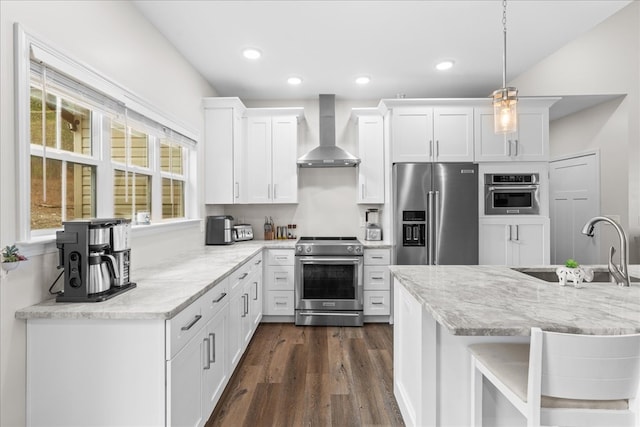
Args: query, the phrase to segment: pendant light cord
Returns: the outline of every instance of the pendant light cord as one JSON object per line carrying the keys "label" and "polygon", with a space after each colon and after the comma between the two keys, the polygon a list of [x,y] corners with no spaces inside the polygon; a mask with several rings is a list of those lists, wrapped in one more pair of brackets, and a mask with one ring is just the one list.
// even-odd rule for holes
{"label": "pendant light cord", "polygon": [[503,88],[506,88],[507,56],[507,14],[506,10],[507,6],[507,0],[503,0],[503,16],[502,20],[503,28]]}

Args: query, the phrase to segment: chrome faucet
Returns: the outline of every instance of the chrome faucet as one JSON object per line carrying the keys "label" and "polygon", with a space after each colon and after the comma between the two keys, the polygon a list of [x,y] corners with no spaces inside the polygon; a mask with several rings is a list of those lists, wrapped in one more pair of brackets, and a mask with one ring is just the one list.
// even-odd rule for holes
{"label": "chrome faucet", "polygon": [[601,216],[597,216],[590,219],[584,226],[581,232],[586,235],[592,237],[594,236],[594,228],[595,224],[602,221],[611,224],[616,230],[618,234],[620,242],[620,265],[618,268],[613,262],[613,257],[615,250],[613,246],[610,248],[609,255],[608,268],[612,278],[619,286],[630,286],[630,279],[628,269],[628,246],[626,234],[622,227],[615,221],[607,217]]}

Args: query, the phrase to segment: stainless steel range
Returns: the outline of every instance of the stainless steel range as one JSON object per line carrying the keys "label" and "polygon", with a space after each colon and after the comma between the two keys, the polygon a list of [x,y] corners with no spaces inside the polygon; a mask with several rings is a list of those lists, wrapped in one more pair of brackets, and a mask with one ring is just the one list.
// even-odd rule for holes
{"label": "stainless steel range", "polygon": [[351,326],[363,326],[363,245],[354,237],[301,237],[296,244],[295,257],[295,325]]}

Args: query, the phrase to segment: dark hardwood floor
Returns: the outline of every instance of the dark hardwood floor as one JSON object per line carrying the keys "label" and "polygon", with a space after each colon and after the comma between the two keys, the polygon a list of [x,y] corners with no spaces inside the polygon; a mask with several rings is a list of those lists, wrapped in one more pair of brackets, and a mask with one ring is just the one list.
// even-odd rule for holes
{"label": "dark hardwood floor", "polygon": [[290,324],[274,324],[266,323],[259,326],[248,348],[206,426],[338,426],[342,427],[359,426],[404,426],[393,392],[392,371],[392,326],[387,324],[367,324],[363,327],[301,327]]}

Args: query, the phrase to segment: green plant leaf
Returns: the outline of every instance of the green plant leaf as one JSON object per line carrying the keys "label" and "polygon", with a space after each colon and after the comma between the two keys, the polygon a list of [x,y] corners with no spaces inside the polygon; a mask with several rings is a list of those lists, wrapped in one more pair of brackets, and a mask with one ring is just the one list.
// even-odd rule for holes
{"label": "green plant leaf", "polygon": [[575,268],[579,267],[579,263],[573,259],[567,259],[565,263],[565,266],[569,268]]}

